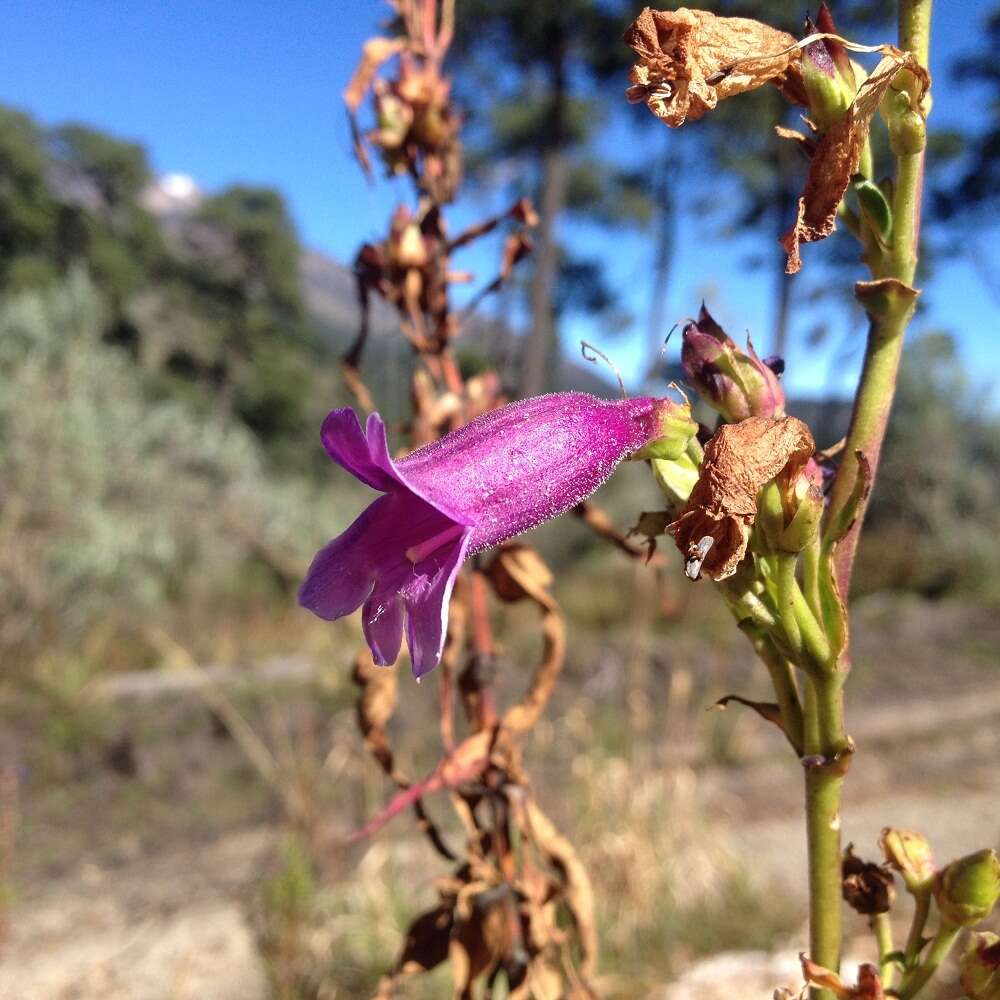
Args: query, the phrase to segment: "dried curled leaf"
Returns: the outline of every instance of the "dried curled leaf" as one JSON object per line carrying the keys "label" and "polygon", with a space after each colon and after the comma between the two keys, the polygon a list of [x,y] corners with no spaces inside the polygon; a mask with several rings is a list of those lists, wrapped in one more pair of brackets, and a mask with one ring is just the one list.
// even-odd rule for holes
{"label": "dried curled leaf", "polygon": [[808,159],[811,159],[815,152],[816,148],[816,141],[812,138],[797,130],[780,125],[775,125],[775,134],[780,138],[786,139],[796,144],[796,145]]}
{"label": "dried curled leaf", "polygon": [[706,446],[699,478],[681,515],[667,528],[686,560],[688,575],[695,579],[702,571],[714,581],[732,576],[745,553],[757,511],[757,492],[785,469],[792,481],[814,452],[815,445],[808,427],[796,418],[751,417],[738,423],[723,425]]}
{"label": "dried curled leaf", "polygon": [[535,669],[529,688],[519,702],[509,708],[503,715],[502,728],[505,734],[526,732],[536,724],[550,696],[565,661],[566,633],[564,620],[557,604],[548,591],[553,579],[550,569],[535,551],[525,546],[515,544],[502,547],[488,568],[487,572],[495,593],[504,601],[514,601],[528,598],[538,606],[542,616],[543,651],[541,660]]}
{"label": "dried curled leaf", "polygon": [[484,730],[468,737],[441,759],[433,772],[426,778],[413,784],[405,784],[383,809],[350,837],[350,841],[357,841],[374,835],[392,819],[427,796],[445,788],[454,788],[481,775],[489,763],[492,731]]}
{"label": "dried curled leaf", "polygon": [[373,37],[364,43],[361,60],[343,93],[345,103],[352,114],[357,111],[366,93],[371,86],[375,76],[381,66],[395,55],[403,51],[407,46],[406,40],[402,38]]}
{"label": "dried curled leaf", "polygon": [[449,944],[449,957],[452,975],[454,1000],[471,1000],[473,984],[479,977],[496,969],[510,950],[511,927],[502,900],[497,900],[494,894],[474,883],[460,891],[455,910],[455,919]]}
{"label": "dried curled leaf", "polygon": [[731,701],[753,710],[762,718],[785,732],[784,725],[779,706],[774,703],[753,701],[731,693],[719,699],[714,703],[713,708],[726,709]]}
{"label": "dried curled leaf", "polygon": [[596,972],[598,947],[593,890],[588,873],[570,841],[559,833],[555,826],[531,798],[524,800],[522,818],[524,831],[549,862],[556,867],[562,876],[564,897],[577,931],[580,954],[579,973],[585,984]]}
{"label": "dried curled leaf", "polygon": [[828,236],[834,231],[837,210],[850,182],[851,176],[857,172],[874,114],[900,70],[906,68],[914,75],[922,92],[926,92],[930,82],[929,74],[917,61],[913,55],[887,46],[885,55],[859,89],[852,103],[842,117],[829,128],[819,141],[813,154],[804,191],[798,202],[797,222],[782,236],[780,241],[788,256],[785,273],[794,274],[801,270],[800,244],[817,241]]}
{"label": "dried curled leaf", "polygon": [[667,511],[643,511],[640,515],[636,525],[628,531],[628,536],[641,535],[645,537],[646,553],[646,559],[647,565],[652,558],[657,548],[657,537],[664,534],[672,519],[672,515]]}
{"label": "dried curled leaf", "polygon": [[857,985],[853,986],[849,985],[836,973],[817,964],[802,953],[800,958],[804,978],[808,984],[830,990],[838,1000],[885,1000],[885,994],[877,970],[873,965],[866,963],[859,967],[859,976]]}
{"label": "dried curled leaf", "polygon": [[594,533],[616,547],[631,558],[645,558],[648,563],[653,554],[652,549],[644,553],[643,549],[629,541],[629,537],[635,533],[636,529],[631,530],[627,533],[622,533],[607,514],[589,499],[583,501],[574,508],[572,513],[585,523]]}
{"label": "dried curled leaf", "polygon": [[355,684],[361,689],[357,703],[357,720],[367,748],[380,764],[386,774],[396,777],[394,766],[394,758],[387,731],[387,726],[395,711],[397,703],[397,671],[395,667],[379,667],[374,664],[369,649],[359,652],[355,661],[353,679]]}
{"label": "dried curled leaf", "polygon": [[390,1000],[397,995],[397,989],[407,978],[431,971],[447,959],[454,918],[452,904],[445,902],[419,915],[409,926],[401,953],[392,972],[380,980],[374,1000]]}
{"label": "dried curled leaf", "polygon": [[625,41],[641,59],[630,69],[631,86],[626,93],[630,103],[646,102],[651,111],[671,128],[699,118],[716,107],[719,100],[754,89],[772,81],[791,95],[800,89],[799,55],[793,36],[752,19],[717,16],[707,11],[679,8],[668,12],[646,7],[625,34]]}

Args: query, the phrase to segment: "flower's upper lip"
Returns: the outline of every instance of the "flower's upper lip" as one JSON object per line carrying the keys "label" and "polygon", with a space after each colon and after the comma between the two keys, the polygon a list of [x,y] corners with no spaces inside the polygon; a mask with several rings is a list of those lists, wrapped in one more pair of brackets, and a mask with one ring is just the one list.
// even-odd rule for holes
{"label": "flower's upper lip", "polygon": [[472,522],[412,483],[399,468],[389,453],[385,426],[379,414],[374,412],[369,415],[364,430],[353,408],[343,408],[332,411],[324,420],[321,437],[324,447],[332,459],[365,484],[378,491],[388,493],[402,487],[450,519],[466,527],[473,527]]}

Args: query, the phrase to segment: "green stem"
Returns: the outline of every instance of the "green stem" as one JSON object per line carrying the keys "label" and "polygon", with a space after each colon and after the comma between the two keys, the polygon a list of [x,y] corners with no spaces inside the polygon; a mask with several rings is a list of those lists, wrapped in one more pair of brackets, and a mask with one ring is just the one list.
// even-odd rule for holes
{"label": "green stem", "polygon": [[[860,450],[868,460],[874,478],[894,394],[905,332],[914,311],[915,295],[900,293],[899,288],[912,288],[918,259],[924,152],[897,156],[892,238],[887,253],[871,262],[874,279],[893,279],[901,284],[893,292],[886,291],[878,305],[866,302],[870,323],[865,359],[845,449],[846,457]],[[932,0],[900,0],[899,15],[900,47],[913,53],[919,62],[927,66]],[[864,510],[862,506],[851,529],[839,546],[836,558],[837,579],[846,600]],[[857,472],[856,462],[843,461],[839,470],[831,496],[831,522],[850,498]]]}
{"label": "green stem", "polygon": [[797,658],[801,656],[803,649],[803,639],[795,609],[795,594],[799,587],[796,578],[796,556],[786,553],[778,553],[775,557],[777,568],[777,582],[779,615],[788,645]]}
{"label": "green stem", "polygon": [[910,970],[917,965],[923,940],[923,932],[930,912],[931,896],[930,891],[926,890],[916,895],[914,912],[904,952],[904,965],[906,970]]}
{"label": "green stem", "polygon": [[800,702],[792,664],[779,651],[770,637],[748,632],[755,650],[767,668],[773,685],[784,729],[789,741],[800,756],[803,752],[804,744],[803,712]]}
{"label": "green stem", "polygon": [[880,913],[871,915],[870,926],[876,939],[879,958],[880,976],[884,989],[892,988],[895,972],[894,964],[886,958],[893,952],[893,937],[891,923],[888,913]]}
{"label": "green stem", "polygon": [[779,552],[774,557],[777,564],[777,574],[779,614],[789,646],[797,656],[800,666],[809,671],[825,671],[829,669],[831,656],[829,643],[823,630],[803,594],[796,577],[797,555]]}
{"label": "green stem", "polygon": [[802,551],[803,579],[803,588],[805,597],[810,609],[818,621],[823,619],[823,610],[820,593],[821,540],[818,536]]}
{"label": "green stem", "polygon": [[818,715],[818,705],[816,689],[811,677],[804,678],[803,689],[803,746],[806,754],[818,754],[821,740]]}
{"label": "green stem", "polygon": [[[841,835],[840,807],[843,779],[843,767],[827,765],[807,766],[805,777],[809,885],[810,959],[833,971],[839,971],[842,936],[841,903]],[[843,726],[841,677],[836,674],[809,679],[813,694],[808,703],[806,725],[808,754],[824,757],[829,763],[848,744]],[[834,1000],[831,991],[813,987],[810,994],[812,1000]]]}
{"label": "green stem", "polygon": [[898,994],[901,1000],[910,1000],[928,983],[950,951],[960,932],[960,928],[945,923],[939,929],[931,943],[924,961],[915,969],[905,977]]}

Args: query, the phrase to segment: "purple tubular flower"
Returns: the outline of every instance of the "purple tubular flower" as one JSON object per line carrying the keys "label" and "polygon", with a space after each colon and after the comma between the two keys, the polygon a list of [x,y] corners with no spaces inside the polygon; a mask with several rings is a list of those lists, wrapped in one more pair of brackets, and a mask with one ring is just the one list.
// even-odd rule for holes
{"label": "purple tubular flower", "polygon": [[572,508],[599,487],[622,460],[669,433],[667,422],[683,408],[671,401],[640,398],[609,402],[581,393],[560,393],[528,399],[487,413],[396,463],[389,455],[384,424],[378,414],[370,414],[364,431],[351,408],[332,411],[323,424],[322,441],[333,461],[382,494],[341,534],[316,555],[299,595],[300,604],[327,620],[338,619],[362,606],[362,627],[376,664],[394,663],[400,651],[404,620],[413,673],[418,678],[432,669],[440,659],[445,638],[449,598],[461,563],[470,555],[504,541]]}

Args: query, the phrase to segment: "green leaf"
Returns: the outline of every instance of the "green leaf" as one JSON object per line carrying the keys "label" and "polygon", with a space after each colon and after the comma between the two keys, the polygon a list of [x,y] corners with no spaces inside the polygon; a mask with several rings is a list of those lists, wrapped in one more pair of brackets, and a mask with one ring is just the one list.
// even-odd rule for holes
{"label": "green leaf", "polygon": [[872,231],[883,245],[887,245],[891,237],[893,223],[892,210],[883,192],[876,184],[859,174],[852,177],[852,186],[858,200],[862,215]]}

